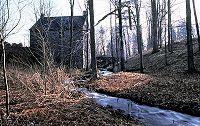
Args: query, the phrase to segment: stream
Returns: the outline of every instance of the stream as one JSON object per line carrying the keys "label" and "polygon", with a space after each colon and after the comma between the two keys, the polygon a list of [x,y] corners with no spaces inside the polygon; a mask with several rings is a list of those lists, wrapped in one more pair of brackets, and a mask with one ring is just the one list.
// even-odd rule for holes
{"label": "stream", "polygon": [[146,125],[149,126],[200,126],[200,117],[197,117],[169,110],[165,110],[154,107],[150,107],[145,105],[139,105],[132,101],[131,100],[122,98],[114,97],[103,94],[90,91],[85,88],[81,88],[80,91],[84,92],[89,98],[93,98],[97,104],[98,104],[105,107],[108,106],[109,106],[116,110],[121,110],[125,113],[123,114],[128,114],[133,117],[135,117]]}
{"label": "stream", "polygon": [[[143,123],[148,126],[200,126],[200,117],[197,117],[181,113],[170,110],[166,110],[155,107],[152,107],[144,105],[140,105],[131,100],[122,98],[114,97],[103,94],[90,91],[88,89],[84,88],[80,88],[80,91],[84,92],[89,98],[93,98],[97,104],[98,104],[105,107],[109,106],[113,108],[115,110],[121,110],[125,113],[122,114],[128,114],[131,116],[136,118]],[[105,70],[102,71],[101,69],[100,74],[103,76],[109,76],[113,73]]]}

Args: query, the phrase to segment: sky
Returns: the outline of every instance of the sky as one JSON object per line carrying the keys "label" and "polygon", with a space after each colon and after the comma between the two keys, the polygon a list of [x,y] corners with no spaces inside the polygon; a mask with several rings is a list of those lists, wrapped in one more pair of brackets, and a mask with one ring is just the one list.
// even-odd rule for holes
{"label": "sky", "polygon": [[[33,4],[28,4],[22,11],[22,18],[20,22],[20,25],[14,30],[14,34],[10,36],[7,40],[8,42],[13,43],[21,43],[26,46],[29,46],[29,30],[31,26],[35,23],[35,18],[33,12]],[[52,4],[53,8],[54,11],[52,15],[55,16],[70,16],[70,11],[69,0],[52,0]],[[95,16],[96,17],[95,22],[96,22],[100,19],[106,14],[109,13],[109,5],[110,7],[108,0],[94,0]],[[84,0],[75,0],[74,11],[74,15],[77,16],[82,15],[84,10],[85,10]],[[17,13],[13,12],[12,15],[14,17],[20,15]],[[19,19],[17,18],[13,19],[15,20]],[[30,0],[25,0],[28,1],[32,1]],[[36,1],[40,1],[38,0],[33,0]],[[15,10],[14,8],[13,10]],[[107,22],[108,24],[108,21]]]}
{"label": "sky", "polygon": [[[35,23],[35,20],[33,12],[33,4],[29,4],[22,10],[22,18],[20,22],[20,24],[14,32],[14,33],[16,33],[9,37],[7,41],[13,43],[21,43],[26,46],[29,46],[29,30],[31,26]],[[54,10],[53,15],[56,16],[68,16],[70,15],[70,11],[69,0],[52,0],[53,10]],[[95,19],[95,23],[110,11],[110,7],[109,0],[94,0],[94,9]],[[176,21],[180,19],[185,18],[185,0],[176,0],[176,2],[173,3],[172,14],[172,20],[175,25],[175,23]],[[74,15],[82,15],[84,10],[85,10],[84,1],[86,0],[75,0],[74,11]],[[199,9],[200,4],[200,0],[195,0],[196,3],[197,15],[200,15],[200,7]],[[103,21],[100,25],[100,26],[109,27],[109,17],[108,20]],[[145,23],[146,24],[144,21],[146,20],[144,12],[141,17],[143,27],[145,27]],[[38,0],[25,0],[27,1],[31,2],[29,1],[40,1]],[[192,13],[192,18],[194,24],[193,10]],[[143,5],[146,6],[145,2]],[[191,10],[192,8],[192,3],[191,5]],[[18,15],[14,13],[12,13],[15,15]],[[175,0],[171,0],[171,1],[175,1]],[[145,8],[144,6],[143,10]],[[146,1],[148,0],[143,0]],[[200,17],[199,20],[200,22]],[[98,25],[97,28],[99,27]]]}

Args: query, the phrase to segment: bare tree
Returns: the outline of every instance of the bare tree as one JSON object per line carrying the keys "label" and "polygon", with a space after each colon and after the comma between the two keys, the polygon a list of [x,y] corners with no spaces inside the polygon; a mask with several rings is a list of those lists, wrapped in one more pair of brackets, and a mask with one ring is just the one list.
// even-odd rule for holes
{"label": "bare tree", "polygon": [[95,49],[96,51],[95,46],[95,35],[94,20],[94,13],[93,4],[93,0],[89,0],[88,3],[89,1],[89,5],[90,19],[90,34],[91,48],[91,66],[93,75],[93,79],[96,79],[97,77],[97,65],[96,56],[95,51],[96,53]]}
{"label": "bare tree", "polygon": [[191,20],[191,11],[190,4],[190,0],[186,0],[186,20],[187,36],[187,49],[188,57],[187,55],[188,61],[188,72],[195,72],[194,60],[193,49],[192,35]]}
{"label": "bare tree", "polygon": [[89,7],[88,9],[88,4],[89,3],[85,2],[86,14],[86,70],[89,70],[89,33],[88,35],[89,31],[89,26],[88,15],[88,11]]}
{"label": "bare tree", "polygon": [[7,79],[7,75],[6,64],[6,54],[5,45],[4,41],[3,36],[4,35],[0,34],[0,40],[3,53],[3,68],[4,82],[6,89],[6,113],[8,117],[9,113],[9,87]]}
{"label": "bare tree", "polygon": [[54,11],[53,10],[52,1],[50,0],[39,0],[39,4],[38,2],[37,4],[38,1],[33,1],[32,5],[33,3],[33,12],[35,17],[35,21],[36,21],[40,20],[38,19],[41,18],[41,14],[43,14],[48,17],[50,17],[53,13]]}
{"label": "bare tree", "polygon": [[[118,67],[119,67],[119,63],[118,65],[119,62],[120,56],[119,54],[120,50],[118,49],[120,49],[119,42],[119,30],[117,26],[117,11],[115,11],[115,46],[116,56],[117,62],[116,60],[117,64],[117,67]],[[117,0],[115,0],[114,4],[115,2],[115,9],[119,8],[117,6]],[[119,69],[119,68],[116,68],[118,69]]]}
{"label": "bare tree", "polygon": [[122,5],[127,7],[127,9],[125,8],[123,8],[123,13],[122,11],[123,15],[122,14],[124,22],[123,25],[123,34],[124,38],[125,48],[124,47],[126,54],[126,59],[130,57],[131,54],[130,41],[131,43],[130,38],[129,28],[132,32],[132,26],[133,28],[132,21],[132,16],[133,18],[131,11],[131,2],[127,1],[126,0],[123,4],[125,5]]}
{"label": "bare tree", "polygon": [[164,19],[165,30],[164,31],[164,39],[165,47],[164,45],[165,51],[165,65],[168,65],[167,54],[167,36],[166,38],[167,32],[167,27],[166,16]]}
{"label": "bare tree", "polygon": [[106,31],[103,27],[102,25],[98,31],[97,38],[97,43],[96,41],[97,45],[97,50],[96,50],[98,54],[98,55],[103,56],[107,55],[106,54],[106,48],[105,35]]}
{"label": "bare tree", "polygon": [[[34,14],[36,19],[39,23],[36,25],[34,27],[30,32],[32,32],[33,36],[31,36],[31,39],[35,40],[35,42],[34,46],[30,46],[33,47],[33,54],[36,59],[41,66],[42,68],[42,74],[41,74],[44,81],[44,90],[46,96],[47,92],[46,77],[49,69],[50,70],[53,63],[53,56],[51,48],[50,50],[49,35],[49,31],[51,26],[52,20],[50,20],[50,15],[51,17],[53,6],[52,8],[51,1],[41,0],[37,3],[34,3]],[[61,33],[61,39],[63,33],[62,28],[61,28],[60,35]],[[49,20],[44,21],[45,15],[48,19]],[[62,19],[61,21],[61,25],[62,27]],[[39,3],[39,6],[38,8],[35,6],[38,6]],[[38,19],[39,17],[40,15],[40,19]],[[62,54],[62,50],[61,48],[61,52]],[[32,42],[31,44],[33,44]],[[62,42],[61,43],[62,45]]]}
{"label": "bare tree", "polygon": [[171,36],[172,36],[172,32],[171,19],[171,0],[168,0],[168,4],[167,2],[168,8],[168,50],[169,52],[173,52],[173,47],[172,49],[173,45],[173,42]]}
{"label": "bare tree", "polygon": [[73,36],[73,22],[74,8],[74,0],[69,0],[70,6],[71,15],[70,22],[70,53],[69,66],[70,70],[72,67],[72,50]]}
{"label": "bare tree", "polygon": [[151,5],[152,19],[152,25],[151,30],[152,28],[151,33],[151,39],[153,46],[153,52],[151,53],[155,53],[158,52],[158,48],[157,37],[157,11],[156,0],[151,0]]}
{"label": "bare tree", "polygon": [[196,1],[192,0],[193,5],[193,9],[194,13],[195,21],[197,33],[198,38],[199,50],[200,52],[200,36],[199,29],[198,20],[196,12],[195,2]]}
{"label": "bare tree", "polygon": [[[61,65],[64,66],[64,32],[63,23],[63,19],[61,16],[60,23],[61,27],[60,31],[59,35],[60,33],[60,42],[61,42],[60,47],[61,51],[60,49],[61,52],[60,54],[61,56]],[[70,37],[71,37],[71,36],[70,35]]]}
{"label": "bare tree", "polygon": [[151,27],[152,23],[151,22],[151,17],[149,11],[150,10],[146,10],[146,14],[147,26],[148,27],[147,30],[148,28],[147,34],[148,32],[147,43],[147,50],[151,49],[153,46],[152,47],[151,34],[151,29],[152,31]]}
{"label": "bare tree", "polygon": [[122,12],[121,14],[122,8],[122,4],[121,0],[119,0],[118,4],[119,8],[118,6],[118,11],[119,25],[119,32],[120,46],[120,52],[121,66],[121,71],[125,71],[125,64],[124,49],[123,34],[123,32],[122,28],[123,30],[122,25]]}
{"label": "bare tree", "polygon": [[19,13],[18,18],[16,23],[15,21],[11,28],[9,28],[9,23],[13,23],[11,18],[10,1],[8,0],[2,0],[4,1],[0,1],[0,38],[1,48],[3,52],[3,71],[4,79],[4,83],[6,90],[6,115],[9,116],[9,87],[7,79],[7,74],[6,61],[6,57],[5,42],[6,38],[8,38],[14,29],[18,26],[21,19],[21,12],[24,7],[20,7],[19,3],[17,3],[17,12]]}
{"label": "bare tree", "polygon": [[[130,41],[130,36],[128,26],[126,29],[127,40],[127,44],[126,46],[127,48],[127,52],[129,58],[131,56],[131,52]],[[132,26],[130,26],[130,31],[132,28]],[[131,24],[133,23],[129,24],[129,25],[133,25]],[[131,18],[131,17],[130,16],[130,18]]]}
{"label": "bare tree", "polygon": [[162,47],[163,41],[162,40],[163,26],[163,21],[165,21],[165,17],[167,13],[166,10],[166,0],[162,0],[161,3],[159,0],[158,5],[159,3],[158,8],[159,6],[158,11],[158,45],[161,49]]}
{"label": "bare tree", "polygon": [[140,22],[140,13],[141,1],[137,1],[139,0],[135,1],[134,2],[134,3],[136,15],[134,15],[132,16],[137,18],[135,19],[134,17],[134,19],[136,26],[137,40],[138,48],[138,52],[140,56],[140,72],[143,73],[144,66],[143,65],[143,54],[142,50],[143,51],[142,36],[142,30]]}
{"label": "bare tree", "polygon": [[[110,48],[112,60],[112,65],[114,69],[114,53],[113,40],[113,34],[112,21],[112,15],[110,15],[110,44],[111,44]],[[110,1],[110,13],[112,12],[112,8],[111,10],[112,6],[112,4]]]}

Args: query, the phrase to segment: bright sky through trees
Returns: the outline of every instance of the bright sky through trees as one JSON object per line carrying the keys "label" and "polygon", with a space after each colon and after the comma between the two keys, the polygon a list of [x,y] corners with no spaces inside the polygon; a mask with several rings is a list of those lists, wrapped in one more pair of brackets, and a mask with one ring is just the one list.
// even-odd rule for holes
{"label": "bright sky through trees", "polygon": [[[22,44],[27,46],[29,42],[29,29],[35,22],[33,11],[33,4],[31,4],[27,6],[23,9],[22,16],[21,24],[19,27],[16,32],[17,32],[17,34],[12,35],[7,41],[11,43],[22,43]],[[172,13],[172,23],[174,23],[179,20],[185,18],[185,0],[172,0],[172,2],[175,1],[173,4]],[[55,10],[53,14],[55,16],[63,16],[70,15],[70,10],[69,1],[67,0],[52,0],[54,10]],[[95,22],[95,23],[105,15],[108,13],[109,13],[109,0],[94,0]],[[74,15],[82,15],[83,12],[85,8],[84,1],[86,0],[75,0],[75,8]],[[200,15],[200,8],[197,7],[200,5],[200,1],[199,0],[195,0],[197,9],[197,15]],[[100,25],[107,26],[109,26],[109,17],[108,20],[103,21]],[[145,16],[145,12],[143,13],[141,17],[143,21],[143,27],[145,27],[144,24],[145,26],[144,20],[146,20]],[[141,2],[143,2],[144,8],[145,8],[145,2],[147,2],[147,0],[145,0]],[[194,19],[193,12],[192,10],[192,17],[193,22],[194,24]],[[144,9],[141,11],[145,11],[145,9]],[[37,0],[35,0],[33,1],[35,2]],[[19,32],[18,33],[17,31],[19,30]],[[192,5],[191,8],[192,9]]]}

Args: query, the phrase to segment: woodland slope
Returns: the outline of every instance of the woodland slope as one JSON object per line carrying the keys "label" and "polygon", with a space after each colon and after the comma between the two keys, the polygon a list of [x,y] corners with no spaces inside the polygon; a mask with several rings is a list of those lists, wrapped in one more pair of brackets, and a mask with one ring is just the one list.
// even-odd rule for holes
{"label": "woodland slope", "polygon": [[193,115],[200,116],[200,75],[198,71],[200,70],[200,52],[196,49],[197,44],[194,45],[195,49],[194,50],[194,57],[195,65],[197,72],[195,73],[187,73],[187,52],[185,42],[178,42],[180,43],[175,43],[174,48],[174,53],[167,53],[167,59],[168,65],[165,64],[165,52],[163,48],[157,53],[152,54],[151,51],[144,54],[144,65],[145,69],[143,74],[139,73],[139,56],[137,56],[127,60],[126,65],[126,70],[130,72],[124,72],[116,73],[111,76],[101,77],[98,81],[93,81],[86,86],[93,89],[97,91],[120,97],[128,98],[142,104],[145,104],[162,108],[169,109]]}

